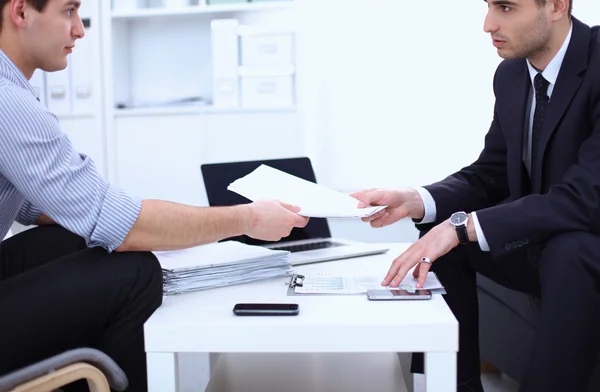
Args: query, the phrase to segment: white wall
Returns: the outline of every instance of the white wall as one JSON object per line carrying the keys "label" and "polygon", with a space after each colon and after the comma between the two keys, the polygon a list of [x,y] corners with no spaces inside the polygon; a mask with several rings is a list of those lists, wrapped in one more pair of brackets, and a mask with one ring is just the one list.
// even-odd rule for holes
{"label": "white wall", "polygon": [[[493,103],[492,79],[496,67],[500,60],[482,28],[487,6],[483,1],[459,3],[446,1],[348,0],[299,0],[304,3],[300,10],[304,15],[304,69],[309,70],[303,87],[305,102],[304,113],[309,152],[316,162],[318,178],[323,182],[340,190],[353,190],[378,186],[391,187],[423,185],[438,180],[472,162],[479,154],[492,117]],[[596,0],[575,0],[575,15],[587,23],[600,24],[600,2]]]}

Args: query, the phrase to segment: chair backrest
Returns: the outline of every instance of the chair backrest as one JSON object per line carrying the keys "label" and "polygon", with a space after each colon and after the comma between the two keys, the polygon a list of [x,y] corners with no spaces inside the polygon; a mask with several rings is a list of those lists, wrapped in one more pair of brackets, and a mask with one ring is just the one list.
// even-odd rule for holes
{"label": "chair backrest", "polygon": [[62,353],[0,377],[0,391],[10,390],[20,385],[32,380],[46,375],[61,368],[77,363],[87,363],[99,369],[105,376],[111,388],[117,391],[124,391],[128,385],[128,380],[123,370],[108,356],[98,350],[87,348],[79,348]]}

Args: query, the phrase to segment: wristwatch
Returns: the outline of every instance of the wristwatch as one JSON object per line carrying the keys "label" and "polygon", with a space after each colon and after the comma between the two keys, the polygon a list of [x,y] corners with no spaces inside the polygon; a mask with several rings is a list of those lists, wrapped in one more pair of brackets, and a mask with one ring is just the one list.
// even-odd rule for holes
{"label": "wristwatch", "polygon": [[456,212],[450,216],[450,222],[454,227],[457,233],[458,238],[461,245],[469,242],[467,228],[468,216],[466,212],[460,211],[461,212]]}

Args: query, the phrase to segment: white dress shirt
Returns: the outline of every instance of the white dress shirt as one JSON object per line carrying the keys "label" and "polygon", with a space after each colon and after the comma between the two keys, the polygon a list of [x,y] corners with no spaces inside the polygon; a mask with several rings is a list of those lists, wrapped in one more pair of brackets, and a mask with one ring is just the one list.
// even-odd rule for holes
{"label": "white dress shirt", "polygon": [[[542,73],[542,75],[549,83],[547,94],[550,99],[558,77],[564,58],[572,36],[572,24],[570,30],[561,48]],[[531,107],[529,115],[528,126],[528,136],[523,147],[523,159],[528,172],[530,172],[531,162],[531,144],[533,121],[535,109],[534,79],[538,72],[527,60],[527,64],[530,75],[532,86],[530,90],[529,102]],[[435,222],[437,213],[435,201],[430,193],[424,188],[416,188],[424,203],[424,219],[419,223],[430,223]],[[477,217],[477,213],[473,211],[471,215],[478,240],[479,245],[482,251],[490,251],[489,246]]]}

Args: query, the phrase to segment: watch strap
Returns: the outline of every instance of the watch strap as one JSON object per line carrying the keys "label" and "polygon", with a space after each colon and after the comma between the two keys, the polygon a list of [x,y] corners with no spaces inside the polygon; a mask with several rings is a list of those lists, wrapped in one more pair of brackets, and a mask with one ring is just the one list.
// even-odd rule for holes
{"label": "watch strap", "polygon": [[459,241],[460,244],[463,245],[469,242],[467,229],[466,225],[458,225],[460,226],[455,226],[455,227]]}

